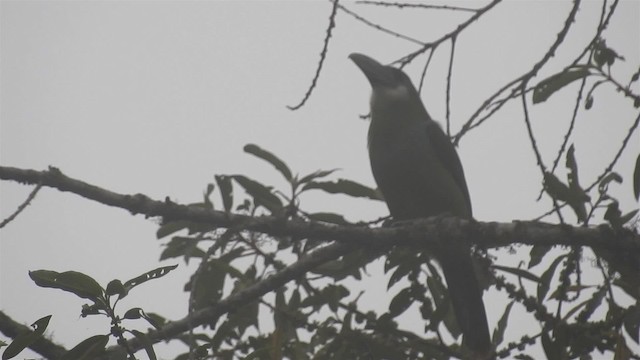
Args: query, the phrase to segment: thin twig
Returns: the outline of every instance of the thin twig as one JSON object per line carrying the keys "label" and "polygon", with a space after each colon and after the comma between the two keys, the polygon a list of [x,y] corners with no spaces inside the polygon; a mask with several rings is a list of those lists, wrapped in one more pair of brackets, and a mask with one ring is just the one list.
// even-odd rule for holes
{"label": "thin twig", "polygon": [[30,203],[35,197],[38,192],[41,188],[43,184],[38,184],[32,191],[28,196],[24,202],[16,209],[16,211],[0,223],[0,229],[2,228],[15,219]]}
{"label": "thin twig", "polygon": [[326,35],[324,41],[323,48],[320,54],[320,59],[317,67],[316,72],[312,80],[311,84],[300,103],[294,106],[286,106],[291,110],[296,110],[302,107],[306,102],[309,98],[312,92],[315,88],[320,75],[321,70],[325,61],[328,49],[329,41],[331,37],[333,29],[335,26],[335,20],[337,9],[339,5],[337,0],[333,0],[333,5],[331,14],[329,20],[329,25],[326,31]]}

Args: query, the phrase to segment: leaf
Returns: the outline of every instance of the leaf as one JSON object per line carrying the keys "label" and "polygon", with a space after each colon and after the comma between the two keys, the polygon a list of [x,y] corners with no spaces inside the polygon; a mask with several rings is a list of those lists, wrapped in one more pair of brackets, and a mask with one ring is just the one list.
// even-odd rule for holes
{"label": "leaf", "polygon": [[123,285],[129,292],[132,288],[150,280],[162,277],[171,271],[178,267],[177,263],[176,265],[167,266],[158,268],[150,271],[127,281]]}
{"label": "leaf", "polygon": [[17,335],[5,350],[2,356],[2,360],[5,360],[13,358],[25,349],[41,338],[51,319],[51,315],[48,315],[37,320],[31,325],[34,329],[34,331],[28,331]]}
{"label": "leaf", "polygon": [[147,335],[137,330],[131,330],[130,332],[138,339],[143,346],[149,358],[149,360],[157,360],[157,358],[151,341],[150,340],[147,336]]}
{"label": "leaf", "polygon": [[537,84],[534,90],[533,97],[533,102],[534,104],[546,101],[552,94],[574,81],[585,77],[589,75],[589,70],[584,67],[574,67],[549,77]]}
{"label": "leaf", "polygon": [[156,232],[156,239],[160,239],[186,228],[192,223],[188,221],[180,220],[182,221],[172,221],[161,225]]}
{"label": "leaf", "polygon": [[622,183],[623,179],[622,178],[618,173],[614,172],[610,172],[605,175],[598,185],[598,190],[600,194],[605,194],[607,193],[609,184],[613,181],[619,184]]}
{"label": "leaf", "polygon": [[61,360],[92,360],[98,357],[98,355],[102,353],[105,348],[107,344],[109,339],[109,335],[95,335],[84,340],[77,345],[62,356]]}
{"label": "leaf", "polygon": [[639,343],[640,333],[640,308],[636,306],[629,310],[630,311],[625,314],[624,319],[624,326],[627,333],[631,338],[631,339],[637,343]]}
{"label": "leaf", "polygon": [[370,199],[383,201],[381,194],[376,190],[351,180],[343,179],[338,179],[337,181],[317,182],[309,182],[303,186],[303,191],[314,189],[322,190],[328,193],[335,194],[342,194],[357,197],[361,197]]}
{"label": "leaf", "polygon": [[303,177],[300,180],[296,181],[300,184],[304,184],[311,181],[316,179],[319,178],[325,177],[339,170],[340,169],[332,169],[330,170],[318,170]]}
{"label": "leaf", "polygon": [[599,39],[594,45],[594,51],[593,58],[595,65],[601,68],[605,65],[612,66],[616,59],[624,60],[624,58],[619,55],[612,49],[606,46],[606,42],[602,39]]}
{"label": "leaf", "polygon": [[495,265],[491,266],[495,269],[503,271],[514,275],[518,277],[519,278],[524,278],[538,283],[542,280],[539,277],[534,274],[523,269],[503,266]]}
{"label": "leaf", "polygon": [[127,291],[120,280],[116,279],[111,281],[110,281],[106,288],[105,292],[107,296],[118,295],[122,298],[127,295]]}
{"label": "leaf", "polygon": [[563,183],[553,174],[547,171],[544,175],[544,188],[547,193],[554,199],[566,202],[568,202],[570,197],[570,191],[568,186]]}
{"label": "leaf", "polygon": [[563,355],[564,352],[561,345],[557,341],[553,341],[556,339],[551,339],[548,334],[546,330],[541,333],[541,341],[543,349],[548,360],[564,360],[565,358]]}
{"label": "leaf", "polygon": [[244,151],[262,159],[268,162],[272,165],[290,182],[292,178],[292,174],[290,170],[286,164],[280,159],[278,157],[254,144],[248,144],[244,146]]}
{"label": "leaf", "polygon": [[636,160],[636,162],[633,177],[633,188],[635,199],[640,200],[640,154],[639,154]]}
{"label": "leaf", "polygon": [[508,324],[509,316],[511,309],[514,303],[512,300],[506,307],[503,314],[499,320],[493,333],[492,340],[493,344],[497,346],[503,342],[504,336],[505,331]]}
{"label": "leaf", "polygon": [[632,352],[631,351],[628,347],[625,340],[624,336],[620,334],[618,334],[615,348],[614,353],[614,360],[627,360],[631,359]]}
{"label": "leaf", "polygon": [[215,178],[216,182],[218,185],[224,208],[226,213],[230,212],[233,207],[233,190],[231,181],[231,177],[223,175],[216,175]]}
{"label": "leaf", "polygon": [[30,271],[29,274],[30,278],[40,287],[46,287],[55,288],[72,293],[82,298],[93,300],[94,302],[103,296],[103,289],[94,279],[89,276],[79,272],[74,271],[70,271],[59,273],[55,271],[43,270],[37,270],[35,271]]}
{"label": "leaf", "polygon": [[283,206],[281,200],[274,194],[270,188],[254,180],[242,175],[233,175],[232,178],[241,185],[250,196],[252,196],[256,204],[264,207],[273,213],[278,214],[283,212]]}
{"label": "leaf", "polygon": [[539,264],[547,253],[551,250],[550,246],[537,245],[533,245],[529,253],[530,260],[529,261],[528,268],[530,269],[535,266]]}
{"label": "leaf", "polygon": [[392,317],[396,317],[400,315],[406,311],[413,303],[415,299],[414,299],[410,288],[404,288],[395,296],[394,296],[389,305],[388,312]]}
{"label": "leaf", "polygon": [[537,290],[537,297],[539,302],[541,302],[545,299],[547,294],[556,269],[560,262],[568,256],[566,254],[557,257],[549,266],[542,275]]}
{"label": "leaf", "polygon": [[552,173],[546,172],[544,176],[544,189],[553,199],[565,202],[570,205],[579,221],[582,222],[586,221],[586,211],[584,203],[590,199],[583,190],[576,183],[576,182],[570,179],[570,184],[574,184],[569,186],[568,186],[563,183]]}
{"label": "leaf", "polygon": [[160,256],[160,260],[163,260],[183,256],[187,262],[192,257],[196,257],[201,258],[205,256],[205,251],[201,249],[197,246],[198,242],[192,238],[178,237],[174,237],[170,242],[166,244],[166,248],[162,252]]}

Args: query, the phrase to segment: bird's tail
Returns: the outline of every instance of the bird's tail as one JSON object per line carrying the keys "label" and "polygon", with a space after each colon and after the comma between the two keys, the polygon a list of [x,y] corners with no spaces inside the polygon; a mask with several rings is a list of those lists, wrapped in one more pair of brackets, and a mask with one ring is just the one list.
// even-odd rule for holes
{"label": "bird's tail", "polygon": [[482,291],[473,265],[470,248],[459,244],[448,243],[439,249],[438,260],[443,270],[454,312],[463,335],[463,342],[466,348],[472,352],[472,359],[491,359],[493,351],[489,331],[485,309],[482,298]]}

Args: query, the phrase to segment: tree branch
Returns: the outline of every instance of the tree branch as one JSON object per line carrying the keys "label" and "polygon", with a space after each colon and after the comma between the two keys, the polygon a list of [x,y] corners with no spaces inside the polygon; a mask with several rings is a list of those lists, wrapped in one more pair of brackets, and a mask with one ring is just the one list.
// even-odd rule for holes
{"label": "tree branch", "polygon": [[607,226],[591,227],[578,227],[526,221],[515,221],[511,223],[479,222],[449,217],[437,217],[409,222],[403,222],[403,226],[397,226],[389,228],[372,228],[364,226],[344,226],[296,219],[290,220],[281,217],[269,216],[254,217],[174,203],[168,197],[163,201],[154,200],[142,194],[129,195],[119,194],[64,175],[59,169],[52,167],[45,171],[39,171],[0,166],[0,180],[11,180],[27,184],[40,184],[66,192],[70,192],[106,205],[124,209],[134,214],[143,214],[147,217],[161,217],[166,221],[176,221],[183,220],[205,224],[220,228],[232,228],[258,232],[274,236],[290,236],[303,239],[331,240],[347,244],[381,245],[398,244],[417,246],[427,245],[442,237],[450,241],[466,241],[485,248],[495,248],[516,244],[552,246],[556,245],[571,246],[586,246],[636,252],[640,251],[640,236],[628,230],[615,230]]}

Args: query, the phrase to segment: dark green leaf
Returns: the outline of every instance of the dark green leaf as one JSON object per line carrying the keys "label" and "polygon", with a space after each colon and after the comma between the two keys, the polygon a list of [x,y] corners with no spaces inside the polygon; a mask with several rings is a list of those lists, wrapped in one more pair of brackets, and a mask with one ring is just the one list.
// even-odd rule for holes
{"label": "dark green leaf", "polygon": [[292,178],[292,174],[290,170],[286,164],[280,159],[271,153],[261,148],[254,144],[249,144],[244,146],[244,151],[260,158],[268,162],[272,165],[290,182]]}
{"label": "dark green leaf", "polygon": [[387,286],[387,291],[396,283],[407,275],[412,271],[416,269],[416,265],[409,261],[407,261],[400,264],[389,278]]}
{"label": "dark green leaf", "polygon": [[156,232],[157,239],[160,239],[174,233],[184,229],[188,227],[191,223],[187,221],[173,221],[161,225]]}
{"label": "dark green leaf", "polygon": [[336,181],[319,182],[313,181],[304,185],[303,190],[318,189],[333,194],[343,194],[355,197],[361,197],[376,200],[383,200],[381,194],[376,190],[351,180],[345,179],[339,179]]}
{"label": "dark green leaf", "polygon": [[184,256],[184,257],[187,262],[192,257],[196,257],[201,258],[205,256],[205,251],[201,249],[197,246],[199,242],[195,239],[186,237],[174,237],[170,242],[166,244],[166,248],[162,252],[160,256],[160,260]]}
{"label": "dark green leaf", "polygon": [[149,360],[157,360],[157,359],[151,340],[143,333],[137,330],[131,330],[131,332],[140,342],[143,346],[147,355],[149,358]]}
{"label": "dark green leaf", "polygon": [[568,255],[562,255],[557,257],[545,271],[542,275],[538,284],[537,293],[538,301],[541,302],[545,299],[550,287],[551,282],[556,269],[560,262],[564,260]]}
{"label": "dark green leaf", "polygon": [[533,102],[534,104],[546,101],[552,94],[576,80],[584,78],[589,75],[589,70],[584,67],[574,67],[557,74],[553,75],[538,83],[534,90],[533,97]]}
{"label": "dark green leaf", "polygon": [[550,338],[547,332],[543,331],[541,334],[541,341],[543,349],[548,360],[565,360],[565,357],[563,355],[564,352],[562,348],[562,345]]}
{"label": "dark green leaf", "polygon": [[55,271],[43,270],[39,270],[35,271],[30,271],[29,274],[30,278],[39,286],[44,287],[56,288],[73,293],[79,297],[96,301],[103,295],[103,289],[93,278],[80,272],[70,271],[59,273]]}
{"label": "dark green leaf", "polygon": [[630,360],[632,355],[631,351],[626,344],[626,341],[623,335],[618,334],[615,348],[614,353],[614,359],[612,360]]}
{"label": "dark green leaf", "polygon": [[104,350],[107,344],[109,339],[109,335],[95,335],[84,340],[77,345],[62,356],[61,360],[92,360],[98,357]]}
{"label": "dark green leaf", "polygon": [[607,209],[605,213],[604,218],[606,220],[610,223],[613,228],[621,228],[623,224],[621,221],[621,212],[619,209],[619,205],[617,201],[612,201],[607,207]]}
{"label": "dark green leaf", "polygon": [[544,176],[544,188],[547,193],[553,198],[561,201],[568,202],[570,197],[570,192],[569,187],[560,181],[554,174],[547,172]]}
{"label": "dark green leaf", "polygon": [[231,181],[231,177],[223,175],[216,175],[215,178],[216,182],[218,185],[221,197],[223,202],[223,206],[226,212],[230,212],[233,207],[233,189]]}
{"label": "dark green leaf", "polygon": [[625,314],[624,319],[624,326],[627,333],[636,343],[640,342],[639,337],[640,339],[640,307],[635,306]]}
{"label": "dark green leaf", "polygon": [[307,175],[303,177],[300,180],[296,181],[300,184],[304,184],[310,181],[320,178],[325,177],[340,169],[333,169],[331,170],[319,170]]}
{"label": "dark green leaf", "polygon": [[636,209],[629,212],[620,217],[620,222],[623,224],[625,224],[632,220],[640,210]]}
{"label": "dark green leaf", "polygon": [[492,337],[492,341],[495,346],[501,344],[504,339],[504,334],[508,325],[510,312],[514,303],[513,301],[508,304],[503,313],[497,324]]}
{"label": "dark green leaf", "polygon": [[274,194],[270,188],[254,180],[242,175],[233,175],[232,178],[242,186],[249,195],[253,197],[256,204],[262,206],[263,206],[274,214],[279,214],[283,212],[283,206],[281,200]]}
{"label": "dark green leaf", "polygon": [[493,268],[499,270],[506,272],[507,272],[516,276],[519,278],[524,278],[535,282],[538,283],[541,281],[539,277],[523,269],[496,265],[493,265]]}
{"label": "dark green leaf", "polygon": [[51,315],[48,315],[37,320],[31,325],[34,329],[34,331],[30,331],[18,334],[4,351],[2,355],[2,360],[5,360],[13,358],[26,348],[28,347],[41,338],[44,332],[48,325]]}
{"label": "dark green leaf", "polygon": [[145,282],[154,279],[159,278],[165,275],[179,266],[176,263],[176,265],[161,267],[148,272],[129,280],[124,283],[124,287],[128,290]]}
{"label": "dark green leaf", "polygon": [[111,281],[110,281],[106,288],[106,295],[110,296],[115,295],[119,295],[120,299],[121,298],[125,297],[127,293],[127,289],[125,288],[120,280],[116,279]]}
{"label": "dark green leaf", "polygon": [[622,178],[619,174],[614,172],[611,172],[606,175],[603,178],[600,182],[598,186],[598,189],[601,194],[606,194],[608,189],[609,184],[613,181],[619,184],[622,183],[623,179]]}
{"label": "dark green leaf", "polygon": [[594,46],[594,53],[593,58],[595,65],[601,68],[605,65],[610,66],[614,63],[616,59],[624,60],[624,58],[619,55],[612,49],[606,46],[606,42],[602,39],[599,39]]}
{"label": "dark green leaf", "polygon": [[529,255],[530,258],[528,266],[529,269],[539,264],[547,253],[551,250],[551,246],[535,245],[531,248]]}
{"label": "dark green leaf", "polygon": [[412,295],[411,288],[403,288],[397,295],[393,297],[389,305],[388,313],[393,317],[396,317],[400,315],[408,309],[412,305],[415,300]]}
{"label": "dark green leaf", "polygon": [[142,317],[143,315],[143,311],[141,308],[137,307],[136,308],[132,308],[126,311],[124,315],[123,316],[124,319],[138,319]]}

